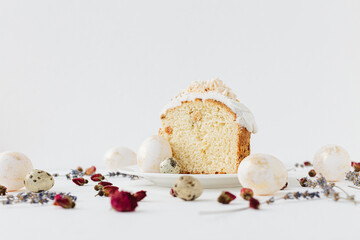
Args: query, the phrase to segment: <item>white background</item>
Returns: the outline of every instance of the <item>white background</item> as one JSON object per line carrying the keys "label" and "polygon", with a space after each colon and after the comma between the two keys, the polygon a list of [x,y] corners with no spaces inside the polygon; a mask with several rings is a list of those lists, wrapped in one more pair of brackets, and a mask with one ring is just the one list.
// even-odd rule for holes
{"label": "white background", "polygon": [[360,93],[360,1],[148,1],[45,1],[1,1],[0,9],[0,151],[14,150],[23,152],[31,158],[35,167],[43,169],[56,168],[69,169],[77,166],[102,165],[104,152],[109,148],[118,145],[128,146],[136,151],[141,142],[147,137],[157,132],[160,125],[159,112],[166,103],[193,80],[205,80],[217,77],[222,79],[254,113],[260,129],[252,139],[252,152],[263,152],[273,154],[289,165],[295,162],[311,160],[316,150],[325,144],[332,143],[340,144],[348,150],[353,160],[360,161]]}
{"label": "white background", "polygon": [[[223,79],[253,112],[261,129],[252,139],[252,152],[271,153],[289,165],[311,159],[317,149],[328,143],[340,144],[348,150],[353,160],[360,161],[360,43],[360,1],[338,1],[322,0],[300,1],[144,1],[96,1],[84,0],[0,1],[0,152],[10,149],[23,152],[31,158],[35,167],[42,169],[65,169],[95,165],[101,168],[104,153],[108,148],[118,145],[128,146],[135,150],[146,137],[157,133],[160,124],[159,113],[166,103],[193,80],[204,80],[217,77]],[[215,200],[223,189],[205,190],[203,195],[195,202],[185,202],[169,195],[169,189],[153,186],[139,181],[131,182],[121,178],[107,179],[122,189],[134,192],[143,189],[148,191],[148,197],[141,202],[135,213],[119,213],[111,210],[109,199],[94,197],[93,182],[81,188],[60,177],[51,191],[68,191],[78,196],[77,207],[70,211],[54,206],[38,206],[22,204],[14,206],[0,206],[1,238],[24,239],[205,239],[348,239],[356,237],[358,227],[359,205],[328,200],[277,203],[272,206],[262,206],[260,211],[251,210],[229,214],[201,216],[198,211],[232,209],[246,206],[247,202],[238,199],[240,188],[228,189],[238,196],[234,202],[227,206],[220,205]],[[294,176],[287,191],[301,190]],[[341,182],[342,186],[355,194],[360,191],[348,188],[349,182]],[[306,175],[299,171],[297,177]]]}

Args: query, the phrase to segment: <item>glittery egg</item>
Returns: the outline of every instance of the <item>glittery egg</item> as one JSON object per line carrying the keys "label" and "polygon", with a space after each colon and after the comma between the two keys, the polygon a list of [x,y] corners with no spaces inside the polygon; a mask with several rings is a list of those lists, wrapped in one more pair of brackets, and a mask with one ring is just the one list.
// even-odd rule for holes
{"label": "glittery egg", "polygon": [[173,189],[176,197],[180,198],[186,201],[191,201],[196,199],[202,195],[203,191],[203,187],[199,180],[191,176],[181,176],[176,182],[174,185]]}
{"label": "glittery egg", "polygon": [[105,166],[108,170],[113,171],[115,171],[123,167],[128,167],[126,166],[134,165],[137,163],[136,156],[135,152],[134,152],[130,149],[126,147],[123,147],[119,146],[121,147],[116,147],[112,148],[106,152],[105,157]]}
{"label": "glittery egg", "polygon": [[282,188],[283,188],[287,181],[288,177],[288,172],[286,168],[282,162],[273,156],[268,154],[253,154],[243,159],[239,166],[238,171],[238,178],[241,184],[245,188],[251,188],[256,195],[269,195],[273,194]]}
{"label": "glittery egg", "polygon": [[176,159],[171,157],[172,158],[168,158],[161,162],[160,167],[160,171],[161,173],[174,174],[179,174],[181,170],[181,168],[177,160]]}
{"label": "glittery egg", "polygon": [[25,187],[28,191],[35,192],[46,191],[50,189],[54,186],[54,178],[47,172],[41,170],[35,169],[34,169],[25,176],[24,183]]}
{"label": "glittery egg", "polygon": [[164,160],[172,156],[172,151],[170,145],[166,139],[157,135],[148,138],[144,140],[139,149],[137,155],[137,163],[139,167],[143,172],[147,172],[158,173],[160,172],[160,163]]}
{"label": "glittery egg", "polygon": [[0,184],[7,187],[8,191],[15,191],[20,189],[24,187],[24,181],[25,175],[33,169],[33,166],[29,158],[25,155],[23,153],[10,151],[7,151],[0,154]]}
{"label": "glittery egg", "polygon": [[346,174],[346,172],[350,171],[351,166],[351,162],[350,157],[347,151],[343,148],[337,145],[326,145],[321,148],[317,152],[314,157],[313,166],[316,172],[321,174],[329,181],[336,181],[343,180]]}

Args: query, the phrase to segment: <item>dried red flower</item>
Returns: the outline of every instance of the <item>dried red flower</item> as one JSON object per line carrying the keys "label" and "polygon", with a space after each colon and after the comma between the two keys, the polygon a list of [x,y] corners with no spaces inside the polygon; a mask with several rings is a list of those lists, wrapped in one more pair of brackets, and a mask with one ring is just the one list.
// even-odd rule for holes
{"label": "dried red flower", "polygon": [[108,185],[103,187],[103,191],[105,196],[108,197],[113,193],[119,189],[117,186],[114,186]]}
{"label": "dried red flower", "polygon": [[0,196],[5,196],[7,191],[7,188],[5,186],[1,185],[0,186]]}
{"label": "dried red flower", "polygon": [[112,183],[104,181],[102,181],[98,183],[98,185],[105,186],[114,185]]}
{"label": "dried red flower", "polygon": [[355,172],[359,172],[360,170],[360,162],[353,162],[352,166],[353,166]]}
{"label": "dried red flower", "polygon": [[124,191],[115,191],[111,196],[111,207],[117,211],[124,212],[134,211],[137,206],[138,206],[137,203],[136,197],[134,197],[131,193]]}
{"label": "dried red flower", "polygon": [[133,194],[133,195],[136,199],[138,202],[145,198],[147,196],[146,191],[142,190],[140,191],[139,191]]}
{"label": "dried red flower", "polygon": [[220,203],[224,204],[228,204],[235,199],[236,199],[236,196],[233,194],[227,191],[223,191],[219,197],[218,197],[217,201]]}
{"label": "dried red flower", "polygon": [[299,184],[303,187],[307,187],[306,182],[307,184],[307,179],[306,178],[302,178],[299,180]]}
{"label": "dried red flower", "polygon": [[255,209],[259,209],[260,203],[257,199],[253,198],[250,198],[249,203],[249,207]]}
{"label": "dried red flower", "polygon": [[95,173],[96,171],[96,167],[94,166],[92,166],[88,168],[85,170],[85,175],[88,175],[89,176]]}
{"label": "dried red flower", "polygon": [[174,189],[170,189],[170,195],[174,197],[178,197],[177,196],[175,192]]}
{"label": "dried red flower", "polygon": [[306,161],[302,164],[305,166],[312,166],[312,163],[308,161]]}
{"label": "dried red flower", "polygon": [[250,200],[253,196],[254,194],[252,190],[253,189],[247,188],[242,188],[240,192],[240,196],[244,199],[246,200]]}
{"label": "dried red flower", "polygon": [[75,202],[71,199],[72,198],[68,196],[64,196],[60,194],[57,194],[54,198],[54,205],[60,206],[60,207],[68,209],[69,208],[74,208],[75,206]]}
{"label": "dried red flower", "polygon": [[88,183],[88,180],[87,180],[83,178],[73,178],[72,180],[75,184],[79,186],[83,186],[83,185]]}
{"label": "dried red flower", "polygon": [[106,178],[101,174],[95,174],[91,176],[91,180],[97,182],[104,180]]}

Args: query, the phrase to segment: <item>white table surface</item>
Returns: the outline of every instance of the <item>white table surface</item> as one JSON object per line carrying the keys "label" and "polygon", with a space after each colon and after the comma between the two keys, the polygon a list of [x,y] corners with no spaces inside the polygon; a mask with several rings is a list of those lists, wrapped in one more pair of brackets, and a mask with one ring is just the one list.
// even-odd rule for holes
{"label": "white table surface", "polygon": [[[247,206],[246,202],[239,197],[228,205],[219,204],[216,200],[222,190],[228,190],[238,196],[241,188],[219,189],[206,189],[200,198],[189,203],[171,196],[168,188],[158,187],[144,180],[131,180],[121,177],[107,178],[121,189],[134,192],[140,190],[146,190],[148,195],[139,205],[135,212],[124,213],[111,210],[110,199],[105,197],[93,197],[97,193],[92,187],[96,184],[90,181],[88,185],[80,187],[63,178],[57,178],[52,191],[70,192],[78,197],[75,209],[63,209],[52,204],[42,205],[19,204],[15,205],[0,206],[0,240],[8,237],[12,239],[129,239],[291,239],[337,239],[358,238],[360,206],[344,201],[335,202],[322,196],[321,200],[281,200],[272,205],[262,205],[260,210],[249,210],[231,213],[210,215],[200,215],[198,211],[232,209]],[[345,181],[336,184],[343,187],[350,193],[358,194],[356,198],[360,200],[360,191],[346,187],[353,184]],[[296,182],[290,182],[288,189],[276,194],[280,196],[288,191],[307,190],[298,186]],[[298,170],[295,174],[299,176],[305,176],[306,172]],[[258,199],[264,200],[269,197],[262,197]]]}

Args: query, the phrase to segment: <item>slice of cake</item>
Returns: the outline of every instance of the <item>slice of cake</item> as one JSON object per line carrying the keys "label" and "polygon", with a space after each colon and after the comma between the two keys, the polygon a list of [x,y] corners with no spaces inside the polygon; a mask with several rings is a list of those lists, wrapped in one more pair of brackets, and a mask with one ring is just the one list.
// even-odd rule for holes
{"label": "slice of cake", "polygon": [[257,126],[255,122],[254,117],[250,110],[236,99],[236,95],[230,89],[225,86],[221,80],[217,79],[212,81],[194,82],[187,89],[183,91],[168,104],[164,108],[161,114],[161,127],[158,133],[169,141],[174,156],[180,162],[182,169],[182,173],[201,174],[217,174],[236,173],[241,160],[250,154],[250,139],[251,133],[257,133]]}

